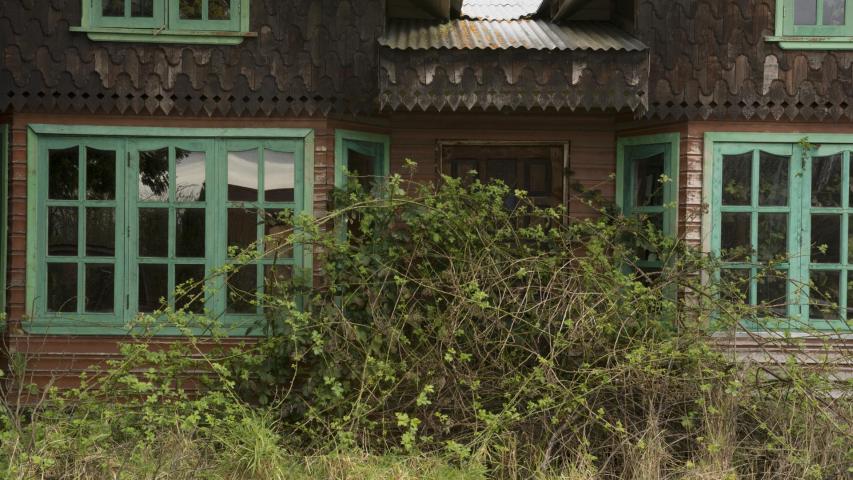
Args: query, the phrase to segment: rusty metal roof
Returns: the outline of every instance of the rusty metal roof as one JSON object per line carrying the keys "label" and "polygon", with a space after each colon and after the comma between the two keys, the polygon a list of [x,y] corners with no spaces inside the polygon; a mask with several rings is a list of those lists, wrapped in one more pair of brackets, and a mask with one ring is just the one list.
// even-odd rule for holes
{"label": "rusty metal roof", "polygon": [[533,16],[541,4],[543,0],[464,0],[461,9],[462,16],[471,19],[502,20],[529,18]]}
{"label": "rusty metal roof", "polygon": [[598,22],[582,22],[561,25],[538,19],[503,20],[477,20],[461,19],[437,23],[429,21],[406,19],[394,19],[389,22],[385,35],[379,39],[380,45],[393,49],[405,50],[452,49],[478,49],[485,50],[520,49],[543,50],[639,51],[648,49],[645,44],[611,24]]}

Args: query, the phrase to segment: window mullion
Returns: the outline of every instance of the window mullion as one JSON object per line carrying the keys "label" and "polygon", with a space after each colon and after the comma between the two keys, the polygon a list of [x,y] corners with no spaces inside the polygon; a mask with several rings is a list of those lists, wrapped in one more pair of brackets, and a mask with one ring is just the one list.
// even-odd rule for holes
{"label": "window mullion", "polygon": [[796,166],[800,169],[800,191],[798,212],[800,227],[798,234],[800,238],[797,254],[798,267],[797,271],[798,275],[797,282],[800,294],[796,297],[798,320],[802,322],[807,322],[810,315],[809,308],[809,289],[810,274],[809,267],[811,259],[811,191],[812,171],[811,158],[803,147],[795,148],[793,152]]}
{"label": "window mullion", "polygon": [[848,247],[849,239],[849,213],[850,167],[850,152],[847,150],[843,152],[842,161],[842,206],[845,211],[841,219],[841,229],[840,250],[842,270],[840,275],[839,296],[840,319],[847,320],[847,304],[848,300],[847,296],[849,253]]}

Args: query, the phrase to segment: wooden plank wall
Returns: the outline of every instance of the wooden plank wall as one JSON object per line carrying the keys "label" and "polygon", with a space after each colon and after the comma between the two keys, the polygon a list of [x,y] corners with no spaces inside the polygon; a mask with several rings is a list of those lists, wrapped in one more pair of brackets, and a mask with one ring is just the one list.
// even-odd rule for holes
{"label": "wooden plank wall", "polygon": [[501,141],[570,143],[569,167],[573,175],[570,179],[570,216],[574,218],[585,218],[595,215],[595,211],[581,203],[571,184],[576,181],[588,189],[599,189],[605,198],[613,199],[615,184],[610,175],[615,172],[615,117],[611,115],[535,115],[473,114],[460,113],[456,114],[394,114],[391,119],[391,172],[400,172],[405,160],[410,159],[418,163],[414,180],[429,181],[436,179],[439,170],[437,145],[441,141],[476,141],[480,142]]}

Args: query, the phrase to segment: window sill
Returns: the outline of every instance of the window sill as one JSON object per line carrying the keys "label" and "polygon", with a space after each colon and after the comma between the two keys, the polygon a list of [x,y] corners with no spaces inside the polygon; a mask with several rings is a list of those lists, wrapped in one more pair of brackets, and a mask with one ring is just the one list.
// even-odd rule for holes
{"label": "window sill", "polygon": [[763,39],[767,42],[778,43],[779,47],[785,50],[853,50],[853,36],[767,36]]}
{"label": "window sill", "polygon": [[257,32],[195,31],[161,30],[149,29],[116,28],[94,27],[70,27],[70,31],[86,33],[90,40],[97,41],[128,42],[139,43],[170,43],[224,45],[236,45],[242,43],[245,38],[253,38],[258,36]]}

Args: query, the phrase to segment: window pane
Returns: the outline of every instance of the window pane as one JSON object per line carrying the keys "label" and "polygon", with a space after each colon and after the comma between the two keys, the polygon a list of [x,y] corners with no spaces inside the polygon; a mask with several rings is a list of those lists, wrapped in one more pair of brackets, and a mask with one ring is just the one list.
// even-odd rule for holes
{"label": "window pane", "polygon": [[168,257],[169,218],[169,210],[164,208],[141,208],[138,210],[139,222],[139,255],[143,257]]}
{"label": "window pane", "polygon": [[527,170],[526,181],[524,188],[530,195],[539,196],[547,196],[552,194],[552,188],[550,175],[551,171],[551,164],[546,160],[537,161],[533,160],[526,163]]}
{"label": "window pane", "polygon": [[86,256],[101,256],[110,257],[115,255],[115,208],[86,208]]}
{"label": "window pane", "polygon": [[169,197],[169,153],[167,148],[142,152],[139,153],[139,199],[145,201],[168,201]]}
{"label": "window pane", "polygon": [[86,264],[86,284],[85,311],[97,313],[110,313],[114,311],[114,266],[111,264]]}
{"label": "window pane", "polygon": [[839,300],[839,290],[840,272],[836,271],[816,271],[812,270],[810,274],[812,285],[810,286],[809,301],[810,304],[809,317],[815,319],[838,319],[840,315],[838,304]]}
{"label": "window pane", "polygon": [[161,300],[166,300],[168,293],[168,265],[144,264],[139,264],[139,271],[138,300],[138,310],[141,312],[153,312],[163,307]]}
{"label": "window pane", "polygon": [[78,147],[71,147],[71,148],[60,150],[50,150],[48,155],[49,163],[48,171],[49,181],[48,194],[50,199],[78,199],[78,186],[79,164]]}
{"label": "window pane", "polygon": [[256,149],[239,152],[229,152],[228,159],[228,200],[233,201],[258,201],[258,166],[259,162],[258,153]]}
{"label": "window pane", "polygon": [[175,299],[175,309],[182,309],[194,313],[202,313],[204,309],[204,300],[203,282],[205,278],[205,269],[204,265],[176,265],[175,270],[175,283],[176,287],[181,286],[184,293],[181,297]]}
{"label": "window pane", "polygon": [[267,265],[264,272],[265,291],[265,295],[274,295],[279,290],[289,285],[293,275],[293,267],[289,265]]}
{"label": "window pane", "polygon": [[47,266],[47,309],[51,312],[77,312],[77,264],[73,263],[49,263]]}
{"label": "window pane", "polygon": [[208,15],[208,19],[213,20],[228,20],[231,18],[230,5],[230,0],[209,0]]}
{"label": "window pane", "polygon": [[86,198],[96,200],[110,200],[115,199],[116,177],[116,152],[100,150],[92,148],[87,148],[86,177],[87,189]]}
{"label": "window pane", "polygon": [[738,304],[749,304],[750,300],[750,269],[723,269],[720,273],[722,295],[726,301]]}
{"label": "window pane", "polygon": [[131,17],[153,17],[153,0],[131,0]]}
{"label": "window pane", "polygon": [[187,202],[204,201],[205,197],[205,156],[204,152],[192,152],[180,149],[177,149],[175,163],[175,180],[176,188],[175,197],[177,202]]}
{"label": "window pane", "polygon": [[841,215],[823,215],[811,214],[811,263],[840,263]]}
{"label": "window pane", "polygon": [[758,214],[758,246],[757,251],[759,261],[780,260],[784,260],[787,255],[788,214]]}
{"label": "window pane", "polygon": [[845,0],[824,0],[823,17],[823,25],[845,25]]}
{"label": "window pane", "polygon": [[199,20],[202,19],[202,0],[180,0],[179,7],[179,14],[181,19]]}
{"label": "window pane", "polygon": [[102,15],[110,17],[124,17],[124,4],[125,0],[102,0]]}
{"label": "window pane", "polygon": [[228,211],[228,247],[236,247],[241,250],[248,248],[249,245],[257,241],[257,230],[259,222],[257,211],[238,208],[230,208]]}
{"label": "window pane", "polygon": [[232,273],[228,279],[228,311],[232,313],[256,313],[256,306],[250,303],[256,299],[257,285],[257,265],[245,265],[235,272]]}
{"label": "window pane", "polygon": [[737,155],[727,155],[723,156],[723,184],[722,201],[724,205],[751,205],[752,154],[750,151],[746,153]]}
{"label": "window pane", "polygon": [[518,180],[517,161],[512,159],[493,159],[486,162],[486,174],[488,181],[500,180],[511,189],[521,188],[521,186]]}
{"label": "window pane", "polygon": [[78,211],[77,207],[48,207],[48,255],[57,256],[78,256]]}
{"label": "window pane", "polygon": [[176,209],[176,227],[175,252],[177,257],[188,257],[203,258],[205,254],[205,209],[201,208]]}
{"label": "window pane", "polygon": [[[641,214],[640,219],[643,223],[644,227],[652,226],[656,231],[662,231],[663,227],[663,214],[659,213],[655,213],[653,214]],[[648,249],[646,245],[640,244],[637,248],[635,252],[639,260],[656,262],[661,260],[659,256],[659,252]]]}
{"label": "window pane", "polygon": [[757,282],[757,298],[758,304],[763,305],[767,310],[762,313],[771,315],[777,317],[783,317],[786,315],[787,295],[786,291],[787,281],[787,271],[769,271],[761,275]]}
{"label": "window pane", "polygon": [[721,246],[723,258],[730,261],[748,261],[751,250],[751,241],[750,237],[751,229],[751,214],[747,213],[721,213]]}
{"label": "window pane", "polygon": [[265,229],[264,237],[264,250],[268,258],[289,258],[293,256],[293,247],[288,242],[292,229],[290,224],[281,218],[279,212],[268,211],[265,217],[264,225]]}
{"label": "window pane", "polygon": [[812,206],[821,207],[832,207],[841,206],[841,196],[842,180],[841,176],[842,168],[842,154],[831,155],[833,156],[814,157],[812,160],[812,171],[811,182],[812,194],[811,196]]}
{"label": "window pane", "polygon": [[817,7],[816,0],[794,0],[794,11],[795,9],[794,22],[795,25],[815,25],[817,18]]}
{"label": "window pane", "polygon": [[784,156],[779,156],[760,151],[759,178],[759,205],[781,206],[788,204],[788,175],[789,171],[790,157]]}
{"label": "window pane", "polygon": [[[292,202],[294,199],[294,184],[295,180],[294,157],[293,153],[283,153],[270,150],[265,150],[264,154],[265,164],[264,179],[265,201],[272,202]],[[374,174],[371,170],[370,175]]]}
{"label": "window pane", "polygon": [[632,174],[634,185],[634,198],[635,206],[658,206],[663,205],[663,185],[660,181],[660,177],[664,174],[664,154],[658,154],[647,158],[634,160]]}

